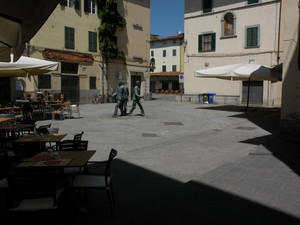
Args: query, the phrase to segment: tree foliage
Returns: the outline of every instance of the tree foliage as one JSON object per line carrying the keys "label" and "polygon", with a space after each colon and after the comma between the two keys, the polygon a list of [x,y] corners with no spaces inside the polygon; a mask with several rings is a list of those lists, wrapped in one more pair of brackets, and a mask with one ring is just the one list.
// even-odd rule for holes
{"label": "tree foliage", "polygon": [[100,27],[98,28],[99,44],[99,49],[102,55],[106,59],[125,59],[125,55],[124,52],[118,50],[116,32],[118,27],[126,27],[126,21],[119,13],[117,9],[117,3],[114,2],[114,0],[98,0],[98,5],[99,11],[98,15],[101,21]]}

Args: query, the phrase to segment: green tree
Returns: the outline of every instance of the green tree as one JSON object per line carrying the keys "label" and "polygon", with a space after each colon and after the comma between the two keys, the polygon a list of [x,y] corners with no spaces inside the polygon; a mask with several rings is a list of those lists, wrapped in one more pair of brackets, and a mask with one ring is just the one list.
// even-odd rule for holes
{"label": "green tree", "polygon": [[101,53],[102,57],[104,61],[104,67],[103,69],[106,75],[106,80],[108,76],[108,65],[109,59],[121,59],[125,60],[125,54],[123,51],[119,51],[117,43],[117,38],[116,34],[117,28],[121,28],[126,26],[126,21],[119,13],[117,9],[117,3],[113,0],[98,0],[98,8],[99,10],[98,15],[101,21],[100,27],[98,28],[99,44],[99,49]]}

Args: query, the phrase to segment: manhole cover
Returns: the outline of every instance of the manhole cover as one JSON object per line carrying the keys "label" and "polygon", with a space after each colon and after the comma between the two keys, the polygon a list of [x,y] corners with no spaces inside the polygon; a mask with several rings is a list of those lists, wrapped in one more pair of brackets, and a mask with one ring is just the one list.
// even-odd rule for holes
{"label": "manhole cover", "polygon": [[237,127],[234,129],[243,130],[253,130],[257,128],[253,127]]}
{"label": "manhole cover", "polygon": [[142,133],[142,136],[145,137],[158,137],[156,133]]}
{"label": "manhole cover", "polygon": [[184,125],[180,122],[164,122],[165,125]]}

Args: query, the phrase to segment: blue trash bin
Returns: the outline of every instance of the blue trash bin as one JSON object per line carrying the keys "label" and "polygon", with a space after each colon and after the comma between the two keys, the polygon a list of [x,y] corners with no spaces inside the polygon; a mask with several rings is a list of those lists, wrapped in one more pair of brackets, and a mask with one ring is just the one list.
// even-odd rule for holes
{"label": "blue trash bin", "polygon": [[209,104],[213,104],[214,102],[214,97],[215,93],[208,93],[208,102]]}

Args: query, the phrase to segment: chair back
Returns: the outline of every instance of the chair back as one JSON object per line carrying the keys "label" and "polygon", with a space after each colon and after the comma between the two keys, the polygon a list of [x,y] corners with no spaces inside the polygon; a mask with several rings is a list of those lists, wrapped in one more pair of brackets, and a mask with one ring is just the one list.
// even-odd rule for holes
{"label": "chair back", "polygon": [[59,128],[47,128],[49,134],[58,134],[59,130]]}
{"label": "chair back", "polygon": [[50,123],[51,124],[42,125],[37,128],[50,128],[52,124]]}
{"label": "chair back", "polygon": [[58,172],[52,170],[51,171],[35,172],[32,171],[28,172],[10,172],[6,173],[6,177],[8,182],[10,192],[10,196],[13,201],[11,207],[13,207],[14,200],[30,199],[45,198],[49,198],[49,197],[53,198],[53,205],[56,205],[56,191]]}
{"label": "chair back", "polygon": [[58,143],[59,151],[83,151],[88,149],[88,141],[86,140],[77,141],[71,140],[67,140]]}
{"label": "chair back", "polygon": [[109,179],[111,175],[111,167],[113,160],[117,155],[118,152],[116,152],[118,151],[112,148],[110,152],[108,160],[106,164],[105,173],[105,182],[106,186],[108,186],[110,181],[110,179]]}
{"label": "chair back", "polygon": [[44,127],[40,128],[41,127],[35,129],[35,130],[37,134],[49,134],[48,128]]}
{"label": "chair back", "polygon": [[84,133],[83,130],[81,133],[77,134],[75,134],[73,140],[76,141],[80,141],[81,140]]}

